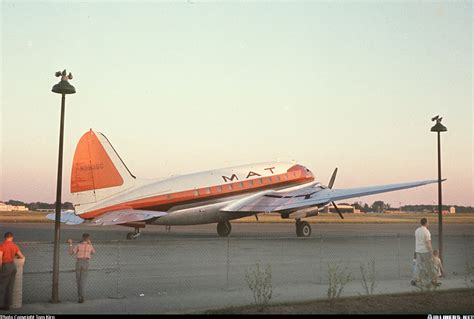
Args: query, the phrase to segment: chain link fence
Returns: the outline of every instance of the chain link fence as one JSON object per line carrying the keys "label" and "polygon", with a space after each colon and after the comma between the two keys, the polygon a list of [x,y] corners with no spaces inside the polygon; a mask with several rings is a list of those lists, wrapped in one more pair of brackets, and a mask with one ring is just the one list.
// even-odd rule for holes
{"label": "chain link fence", "polygon": [[[182,291],[199,293],[203,291],[227,291],[248,289],[245,279],[245,271],[257,263],[271,265],[273,287],[303,284],[328,284],[328,266],[336,264],[349,268],[355,281],[361,279],[360,266],[374,260],[378,281],[389,280],[399,281],[403,286],[411,279],[413,268],[414,238],[410,236],[391,236],[381,236],[340,238],[332,237],[292,238],[228,238],[164,239],[156,241],[147,241],[142,238],[130,241],[105,241],[93,243],[96,251],[90,262],[86,288],[86,299],[121,298],[144,295],[178,294]],[[52,276],[53,244],[41,242],[24,242],[18,244],[27,259],[24,267],[23,288],[23,303],[47,302],[51,299]],[[444,266],[450,276],[463,276],[472,275],[465,265],[474,265],[474,236],[470,234],[461,234],[457,236],[444,236]],[[64,301],[73,301],[77,300],[75,276],[75,257],[68,255],[68,244],[60,244],[60,299]],[[437,243],[437,238],[433,236],[433,243]]]}

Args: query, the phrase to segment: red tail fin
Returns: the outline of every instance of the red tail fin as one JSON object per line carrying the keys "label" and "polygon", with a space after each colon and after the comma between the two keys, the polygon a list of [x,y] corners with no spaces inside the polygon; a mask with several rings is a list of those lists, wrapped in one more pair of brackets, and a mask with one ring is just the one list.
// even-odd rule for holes
{"label": "red tail fin", "polygon": [[91,130],[82,136],[76,148],[73,161],[71,177],[71,192],[74,193],[118,186],[120,186],[125,182],[102,144],[94,132]]}

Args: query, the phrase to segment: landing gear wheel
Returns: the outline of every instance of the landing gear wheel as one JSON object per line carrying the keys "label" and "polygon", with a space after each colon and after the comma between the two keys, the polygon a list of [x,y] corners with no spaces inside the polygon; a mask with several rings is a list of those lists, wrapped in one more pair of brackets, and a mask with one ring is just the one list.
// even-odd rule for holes
{"label": "landing gear wheel", "polygon": [[296,229],[296,233],[297,237],[301,237],[302,236],[301,231],[301,222],[300,220],[296,220],[296,225],[295,223]]}
{"label": "landing gear wheel", "polygon": [[135,239],[142,234],[140,233],[139,228],[135,228],[135,232],[130,232],[128,233],[126,238],[129,240]]}
{"label": "landing gear wheel", "polygon": [[228,237],[231,232],[232,227],[229,221],[224,221],[226,222],[221,222],[217,224],[217,232],[219,236],[224,237]]}
{"label": "landing gear wheel", "polygon": [[302,221],[297,221],[296,224],[296,233],[298,237],[310,237],[311,233],[311,227],[309,223],[305,221],[301,222]]}

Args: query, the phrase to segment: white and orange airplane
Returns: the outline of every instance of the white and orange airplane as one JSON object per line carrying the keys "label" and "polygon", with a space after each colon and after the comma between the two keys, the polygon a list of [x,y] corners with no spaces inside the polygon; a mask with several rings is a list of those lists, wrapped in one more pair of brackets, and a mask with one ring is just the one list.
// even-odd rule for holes
{"label": "white and orange airplane", "polygon": [[[335,170],[327,187],[316,181],[313,173],[306,167],[298,164],[281,162],[272,162],[253,164],[214,170],[157,180],[136,178],[129,170],[104,134],[91,130],[81,137],[75,151],[72,167],[70,187],[76,212],[62,212],[61,221],[67,224],[118,225],[133,227],[135,231],[128,234],[127,239],[134,239],[140,234],[139,230],[147,224],[165,225],[169,226],[217,223],[217,233],[221,236],[229,236],[232,224],[228,221],[265,212],[279,213],[283,219],[295,219],[297,237],[307,237],[311,235],[311,227],[309,223],[300,219],[318,215],[320,209],[332,203],[342,219],[343,217],[334,201],[410,188],[437,182],[437,180],[430,180],[387,185],[345,189],[333,189],[337,168]],[[50,220],[55,218],[55,213],[47,215]]]}

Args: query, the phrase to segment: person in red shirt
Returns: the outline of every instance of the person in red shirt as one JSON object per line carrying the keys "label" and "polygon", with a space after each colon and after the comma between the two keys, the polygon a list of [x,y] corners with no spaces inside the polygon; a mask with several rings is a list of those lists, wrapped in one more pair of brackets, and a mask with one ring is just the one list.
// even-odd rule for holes
{"label": "person in red shirt", "polygon": [[13,235],[10,231],[4,234],[5,241],[0,245],[0,309],[5,310],[9,310],[9,308],[12,303],[13,289],[15,280],[15,276],[17,271],[14,261],[14,257],[24,258],[24,256],[19,249],[17,245],[13,243]]}

